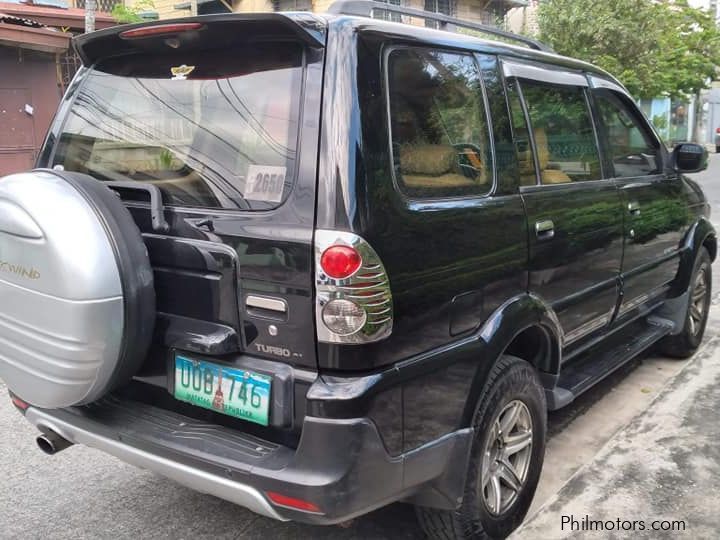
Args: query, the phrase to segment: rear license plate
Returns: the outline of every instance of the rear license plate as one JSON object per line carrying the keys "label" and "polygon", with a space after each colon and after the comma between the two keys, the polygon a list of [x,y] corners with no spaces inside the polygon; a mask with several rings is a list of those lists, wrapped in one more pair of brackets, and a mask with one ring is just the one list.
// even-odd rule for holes
{"label": "rear license plate", "polygon": [[176,399],[232,416],[267,426],[269,422],[269,411],[271,384],[271,377],[245,370],[225,366],[221,366],[208,362],[189,359],[178,354],[175,358],[175,376],[174,395]]}

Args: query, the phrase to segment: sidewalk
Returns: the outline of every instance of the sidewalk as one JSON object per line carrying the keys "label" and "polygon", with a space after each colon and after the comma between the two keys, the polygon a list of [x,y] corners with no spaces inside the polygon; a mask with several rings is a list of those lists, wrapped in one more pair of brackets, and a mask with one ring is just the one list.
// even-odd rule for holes
{"label": "sidewalk", "polygon": [[[511,536],[512,540],[560,539],[651,538],[677,538],[710,539],[720,538],[720,294],[715,293],[703,346],[697,354],[657,397],[650,407],[614,436],[596,456],[573,476],[554,497]],[[670,523],[652,523],[656,520],[684,521],[684,531],[660,532],[652,527],[672,527]],[[607,522],[603,529],[582,527],[587,515],[587,520]],[[714,283],[717,291],[720,280],[715,266]],[[572,531],[568,522],[571,517],[576,521]]]}

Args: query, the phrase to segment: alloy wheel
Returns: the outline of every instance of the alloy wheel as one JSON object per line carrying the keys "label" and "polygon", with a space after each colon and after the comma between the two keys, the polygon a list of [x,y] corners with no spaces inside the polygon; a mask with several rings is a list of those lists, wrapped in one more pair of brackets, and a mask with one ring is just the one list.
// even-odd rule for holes
{"label": "alloy wheel", "polygon": [[707,299],[707,273],[708,269],[706,264],[703,264],[697,273],[693,287],[690,300],[689,324],[691,334],[696,336],[701,329],[704,317]]}
{"label": "alloy wheel", "polygon": [[532,418],[528,408],[521,400],[513,400],[504,407],[493,421],[485,447],[482,461],[480,491],[488,511],[493,515],[503,514],[513,505],[527,480],[532,451]]}

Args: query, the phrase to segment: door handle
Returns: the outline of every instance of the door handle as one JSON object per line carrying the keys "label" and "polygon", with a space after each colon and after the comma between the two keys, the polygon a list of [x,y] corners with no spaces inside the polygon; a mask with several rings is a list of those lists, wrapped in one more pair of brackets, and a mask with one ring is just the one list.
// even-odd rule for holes
{"label": "door handle", "polygon": [[628,203],[627,207],[630,214],[634,216],[639,216],[640,214],[640,206],[638,202],[636,201],[632,201]]}
{"label": "door handle", "polygon": [[535,227],[536,237],[540,240],[548,240],[554,238],[554,225],[553,221],[549,220],[543,220],[535,223]]}

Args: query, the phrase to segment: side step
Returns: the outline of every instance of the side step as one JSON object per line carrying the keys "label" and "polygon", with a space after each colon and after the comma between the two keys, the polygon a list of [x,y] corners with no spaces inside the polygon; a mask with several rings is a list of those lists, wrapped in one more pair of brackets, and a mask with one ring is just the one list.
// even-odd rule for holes
{"label": "side step", "polygon": [[673,323],[653,317],[652,321],[643,321],[633,324],[608,338],[608,341],[592,348],[570,363],[562,366],[560,376],[555,389],[546,390],[547,405],[549,410],[557,410],[569,404],[578,396],[631,360],[673,330]]}

